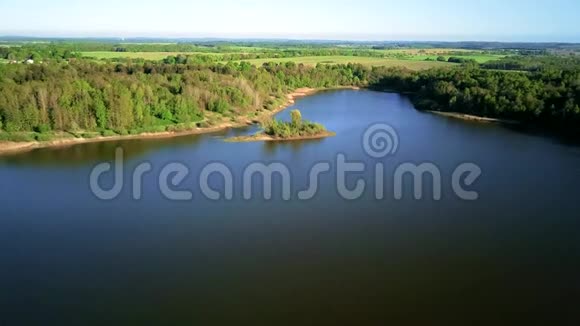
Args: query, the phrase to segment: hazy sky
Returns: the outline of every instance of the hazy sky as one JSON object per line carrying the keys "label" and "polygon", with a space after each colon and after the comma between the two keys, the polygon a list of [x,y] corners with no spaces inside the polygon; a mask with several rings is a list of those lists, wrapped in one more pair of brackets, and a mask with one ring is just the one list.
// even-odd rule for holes
{"label": "hazy sky", "polygon": [[354,1],[338,0],[277,0],[232,1],[220,0],[198,1],[101,0],[97,1],[53,0],[34,0],[18,1],[0,0],[0,35],[69,36],[116,36],[120,37],[141,36],[180,37],[255,37],[268,38],[277,37],[298,38],[378,40],[477,40],[522,41],[580,41],[580,0],[488,0],[480,1],[458,0],[358,0]]}

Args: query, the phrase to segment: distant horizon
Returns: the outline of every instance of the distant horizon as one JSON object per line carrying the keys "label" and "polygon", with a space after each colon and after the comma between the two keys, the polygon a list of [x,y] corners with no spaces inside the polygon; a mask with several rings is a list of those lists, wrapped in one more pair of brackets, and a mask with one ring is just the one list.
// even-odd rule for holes
{"label": "distant horizon", "polygon": [[105,39],[110,40],[159,40],[178,41],[182,40],[237,41],[298,41],[321,42],[343,42],[366,43],[394,43],[398,42],[411,43],[418,43],[422,42],[429,43],[539,43],[580,44],[580,36],[572,36],[555,39],[542,39],[538,37],[523,38],[519,37],[510,38],[505,36],[501,38],[483,37],[471,37],[466,36],[462,37],[436,38],[422,37],[418,36],[413,38],[393,37],[375,38],[333,37],[316,37],[284,35],[275,36],[247,35],[158,35],[137,34],[128,36],[116,34],[97,35],[99,34],[73,35],[45,34],[27,33],[18,34],[4,33],[0,32],[0,40],[5,39],[23,40],[28,39],[53,40],[55,39],[72,40],[101,40]]}

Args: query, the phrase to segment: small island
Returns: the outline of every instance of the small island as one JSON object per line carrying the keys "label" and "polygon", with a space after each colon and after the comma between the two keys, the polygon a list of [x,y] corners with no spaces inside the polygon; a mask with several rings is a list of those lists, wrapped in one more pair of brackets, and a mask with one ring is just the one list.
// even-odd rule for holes
{"label": "small island", "polygon": [[303,120],[300,110],[293,110],[291,113],[291,122],[287,122],[274,119],[269,119],[262,122],[261,124],[263,131],[254,135],[235,137],[226,139],[227,142],[244,142],[267,141],[289,141],[296,140],[319,139],[335,136],[335,133],[327,131],[325,127],[321,124]]}

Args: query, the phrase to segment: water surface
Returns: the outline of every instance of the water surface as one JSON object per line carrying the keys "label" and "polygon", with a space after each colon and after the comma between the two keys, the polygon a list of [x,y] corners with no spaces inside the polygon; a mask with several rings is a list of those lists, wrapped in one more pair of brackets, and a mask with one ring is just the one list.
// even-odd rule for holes
{"label": "water surface", "polygon": [[[59,149],[46,149],[0,158],[0,323],[17,324],[155,323],[182,322],[205,324],[244,322],[275,324],[341,323],[374,324],[378,321],[412,320],[419,322],[442,320],[485,321],[512,320],[552,321],[578,318],[580,255],[580,149],[545,138],[515,132],[498,125],[461,121],[417,112],[407,98],[396,94],[346,90],[323,93],[297,101],[304,118],[322,123],[338,136],[321,140],[286,143],[226,143],[223,137],[255,132],[255,127],[215,134],[153,140],[133,140],[78,145]],[[125,150],[127,177],[142,161],[151,163],[154,171],[144,177],[142,201],[133,200],[129,181],[117,200],[101,201],[90,192],[89,173],[96,164],[113,160],[117,146]],[[333,173],[321,176],[319,193],[311,201],[297,201],[295,192],[307,187],[309,168],[318,162],[334,162],[338,153],[367,165],[367,172],[348,177],[349,187],[361,176],[369,183],[363,198],[347,202],[338,194]],[[242,170],[253,162],[282,162],[292,171],[293,200],[282,201],[280,189],[274,189],[273,200],[263,200],[260,184],[256,179],[253,200],[245,201],[241,194]],[[409,187],[403,200],[394,200],[391,177],[395,167],[404,162],[437,164],[442,173],[443,199],[433,201],[427,180],[424,200],[414,200]],[[221,161],[231,169],[236,179],[233,201],[206,200],[199,190],[197,176],[204,165]],[[396,154],[382,161],[368,156],[361,143],[365,131],[370,125],[384,121],[394,127],[401,142]],[[193,201],[176,202],[166,199],[159,190],[157,178],[162,167],[174,161],[187,165],[192,174],[178,187],[194,191]],[[451,190],[451,172],[464,161],[478,164],[484,173],[470,189],[480,192],[478,201],[461,201]],[[386,167],[385,199],[375,199],[372,168],[381,161]],[[213,186],[223,186],[219,178],[210,179]],[[110,184],[113,176],[106,176],[102,185]],[[289,120],[289,109],[279,116]]]}

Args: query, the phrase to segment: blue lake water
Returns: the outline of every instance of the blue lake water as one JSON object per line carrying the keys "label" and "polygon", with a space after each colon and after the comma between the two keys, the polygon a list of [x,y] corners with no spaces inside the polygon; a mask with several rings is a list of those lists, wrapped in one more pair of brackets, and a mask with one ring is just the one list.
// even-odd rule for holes
{"label": "blue lake water", "polygon": [[[383,321],[411,320],[422,323],[437,320],[490,321],[553,321],[579,318],[577,299],[580,291],[580,148],[543,137],[518,132],[499,125],[461,121],[416,111],[406,97],[391,93],[346,90],[321,93],[296,101],[305,119],[322,123],[338,136],[319,140],[282,143],[227,143],[223,138],[256,132],[256,127],[213,134],[164,139],[93,143],[0,157],[0,324],[91,324],[116,323],[265,324],[354,323],[368,325]],[[253,163],[282,163],[291,173],[291,200],[282,200],[281,177],[274,178],[272,200],[264,200],[260,178],[254,179],[250,201],[243,198],[243,174],[246,167]],[[113,201],[102,201],[92,193],[89,180],[94,165],[114,161],[116,148],[123,148],[125,179],[123,190]],[[433,163],[441,173],[441,200],[433,200],[432,179],[425,178],[423,200],[413,199],[413,178],[403,178],[403,199],[394,199],[394,171],[403,163]],[[199,188],[199,172],[211,162],[222,162],[234,175],[233,200],[209,200]],[[392,126],[399,141],[396,152],[379,160],[368,155],[363,145],[365,130],[379,122]],[[192,191],[193,200],[176,202],[166,198],[159,186],[159,176],[166,165],[177,161],[191,172],[174,190]],[[345,183],[352,189],[358,180],[365,180],[366,189],[360,198],[346,201],[337,189],[336,162],[338,154],[365,165],[365,172],[349,174]],[[478,165],[483,174],[467,189],[479,193],[479,200],[465,202],[454,193],[451,177],[456,167],[467,162]],[[298,199],[298,192],[308,188],[310,168],[321,161],[331,164],[331,171],[320,176],[317,195],[306,201]],[[131,175],[138,164],[149,162],[154,170],[144,175],[141,200],[134,200]],[[384,164],[384,198],[377,200],[375,166]],[[224,189],[223,180],[214,174],[208,182],[216,189]],[[103,175],[101,187],[112,186],[113,174]],[[289,120],[289,109],[278,116]]]}

